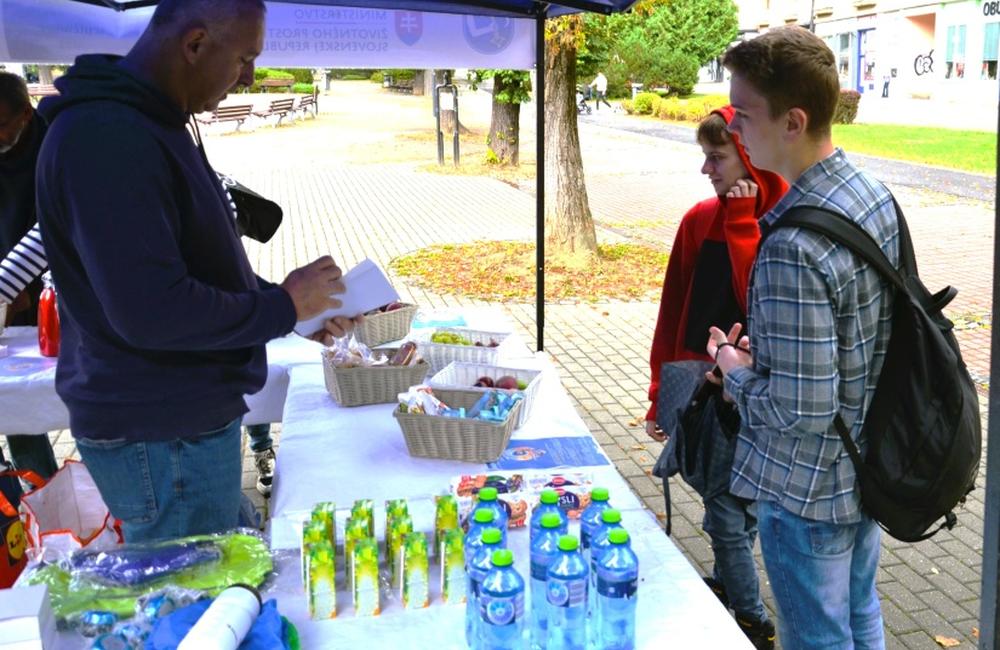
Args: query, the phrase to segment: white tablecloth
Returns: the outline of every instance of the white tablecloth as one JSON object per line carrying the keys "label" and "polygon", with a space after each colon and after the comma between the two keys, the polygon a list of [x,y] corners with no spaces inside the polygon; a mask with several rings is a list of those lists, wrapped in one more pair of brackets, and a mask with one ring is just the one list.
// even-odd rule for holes
{"label": "white tablecloth", "polygon": [[[485,472],[485,465],[410,457],[390,404],[341,409],[327,394],[320,366],[300,366],[292,369],[271,505],[271,538],[283,568],[268,595],[278,598],[281,611],[297,625],[305,648],[465,648],[463,634],[463,606],[441,604],[435,579],[437,565],[432,568],[432,606],[422,610],[403,610],[397,600],[383,602],[383,615],[373,618],[355,618],[347,592],[340,592],[340,614],[336,620],[316,622],[309,620],[298,574],[298,556],[297,549],[301,522],[317,501],[334,501],[338,506],[338,527],[342,528],[347,511],[356,498],[374,499],[378,534],[382,538],[383,501],[393,498],[408,498],[415,529],[430,532],[433,527],[433,495],[447,491],[450,479],[458,475]],[[690,647],[738,649],[750,647],[735,623],[611,465],[582,469],[594,473],[595,483],[609,487],[613,505],[623,510],[623,523],[630,532],[641,566],[638,619],[638,648]],[[564,436],[590,436],[551,366],[540,357],[519,360],[505,359],[506,363],[548,365],[533,414],[526,424],[515,432],[515,439]],[[524,529],[510,532],[510,544],[522,575],[527,575],[527,533]]]}
{"label": "white tablecloth", "polygon": [[[54,388],[56,359],[41,356],[38,350],[36,327],[12,327],[0,334],[0,345],[8,346],[7,356],[0,358],[0,434],[39,434],[69,427],[69,416],[65,406],[56,393]],[[320,358],[321,345],[295,335],[272,341],[267,345],[268,365],[267,383],[260,392],[245,397],[250,411],[244,418],[244,424],[255,424],[281,421],[290,368],[306,363],[316,363]]]}

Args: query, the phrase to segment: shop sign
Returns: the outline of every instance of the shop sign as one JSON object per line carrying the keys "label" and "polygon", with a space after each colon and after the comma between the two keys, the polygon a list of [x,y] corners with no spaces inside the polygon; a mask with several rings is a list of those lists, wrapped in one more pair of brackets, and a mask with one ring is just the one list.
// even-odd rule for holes
{"label": "shop sign", "polygon": [[992,17],[1000,16],[1000,1],[996,0],[985,0],[982,5],[982,15],[987,18]]}

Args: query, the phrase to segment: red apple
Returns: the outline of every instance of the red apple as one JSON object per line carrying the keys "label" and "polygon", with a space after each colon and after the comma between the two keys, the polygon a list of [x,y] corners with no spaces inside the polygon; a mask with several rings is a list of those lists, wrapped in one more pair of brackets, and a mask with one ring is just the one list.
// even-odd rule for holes
{"label": "red apple", "polygon": [[512,390],[516,390],[518,386],[517,378],[509,375],[505,375],[497,379],[494,383],[494,387],[501,389]]}
{"label": "red apple", "polygon": [[474,386],[479,387],[494,387],[494,382],[492,378],[487,376],[480,377],[475,383]]}
{"label": "red apple", "polygon": [[406,306],[402,303],[398,302],[393,302],[386,305],[383,309],[383,311],[388,312],[400,309]]}

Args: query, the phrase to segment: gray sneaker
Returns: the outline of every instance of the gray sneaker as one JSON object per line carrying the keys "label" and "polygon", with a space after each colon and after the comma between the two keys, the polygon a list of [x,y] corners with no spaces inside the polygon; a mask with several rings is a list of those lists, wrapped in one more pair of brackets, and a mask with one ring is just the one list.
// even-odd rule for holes
{"label": "gray sneaker", "polygon": [[256,488],[263,496],[268,497],[270,496],[275,466],[275,453],[272,447],[262,451],[254,452],[254,461],[258,476]]}

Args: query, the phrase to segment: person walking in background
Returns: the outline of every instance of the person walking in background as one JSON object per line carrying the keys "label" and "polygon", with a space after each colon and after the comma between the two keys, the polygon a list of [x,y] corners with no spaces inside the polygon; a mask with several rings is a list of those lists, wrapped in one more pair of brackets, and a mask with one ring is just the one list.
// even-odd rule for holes
{"label": "person walking in background", "polygon": [[599,71],[594,79],[589,86],[595,88],[595,108],[599,110],[600,103],[603,102],[609,109],[612,108],[606,98],[608,85],[608,81],[605,75]]}
{"label": "person walking in background", "polygon": [[879,526],[863,512],[855,469],[833,423],[839,414],[863,454],[867,444],[860,434],[881,371],[891,332],[893,293],[876,270],[844,246],[808,229],[771,227],[796,205],[826,208],[849,218],[866,231],[894,265],[898,263],[898,222],[891,194],[881,183],[855,167],[831,141],[832,121],[840,92],[835,56],[822,39],[800,27],[780,27],[731,47],[722,61],[731,72],[730,101],[736,113],[728,128],[740,137],[754,166],[778,172],[792,184],[788,192],[759,222],[764,238],[757,255],[749,296],[748,337],[714,328],[706,349],[724,374],[724,387],[738,407],[742,422],[737,442],[730,488],[735,496],[756,501],[763,559],[778,608],[779,633],[784,650],[827,648],[883,649],[884,631],[875,580],[880,552]]}
{"label": "person walking in background", "polygon": [[[7,257],[36,224],[35,197],[35,170],[37,158],[47,129],[45,121],[32,107],[25,80],[9,72],[0,72],[0,259]],[[32,470],[44,478],[50,477],[59,468],[47,433],[29,435],[9,435],[7,439],[13,463],[17,469]],[[36,274],[32,274],[17,292],[6,296],[0,295],[0,302],[8,302],[8,322],[0,325],[23,326],[37,326],[38,300],[43,286]],[[28,275],[34,267],[32,260],[17,258],[12,264],[16,263],[18,274]],[[4,457],[0,451],[0,463]]]}
{"label": "person walking in background", "polygon": [[[290,333],[296,323],[341,305],[332,295],[344,292],[340,269],[328,255],[290,273],[280,286],[253,274],[219,181],[199,140],[186,129],[194,114],[215,109],[230,90],[253,83],[254,61],[263,48],[266,7],[263,0],[160,0],[145,31],[126,56],[84,55],[55,83],[61,95],[45,99],[38,110],[51,122],[37,166],[38,217],[54,281],[60,292],[61,345],[55,389],[66,404],[76,445],[112,515],[121,520],[126,541],[135,542],[217,532],[238,525],[241,490],[240,429],[247,407],[243,396],[259,391],[266,380],[266,341]],[[353,330],[355,320],[341,317],[328,320],[314,338],[327,340]]]}
{"label": "person walking in background", "polygon": [[[670,253],[650,357],[651,380],[648,394],[651,405],[646,417],[646,431],[652,439],[663,442],[667,434],[656,428],[656,412],[662,363],[683,359],[711,361],[705,351],[705,341],[711,325],[729,329],[733,324],[745,322],[747,289],[760,235],[757,222],[778,200],[788,187],[779,175],[753,168],[737,136],[726,132],[734,111],[729,105],[711,114],[700,123],[695,137],[705,155],[701,171],[711,182],[715,195],[693,206],[682,219]],[[775,629],[764,610],[753,552],[757,531],[754,503],[723,490],[720,494],[705,494],[703,527],[711,539],[715,560],[712,577],[704,580],[725,605],[733,608],[739,625],[757,649],[766,650],[774,647]],[[732,456],[727,459],[713,459],[711,466],[725,469],[725,477],[706,479],[706,483],[727,485]],[[723,453],[724,449],[713,448],[713,453]]]}

